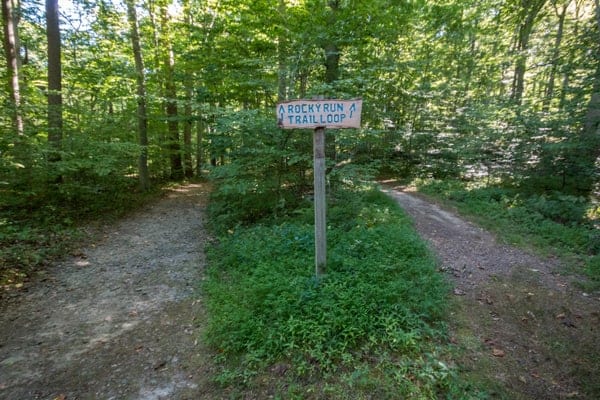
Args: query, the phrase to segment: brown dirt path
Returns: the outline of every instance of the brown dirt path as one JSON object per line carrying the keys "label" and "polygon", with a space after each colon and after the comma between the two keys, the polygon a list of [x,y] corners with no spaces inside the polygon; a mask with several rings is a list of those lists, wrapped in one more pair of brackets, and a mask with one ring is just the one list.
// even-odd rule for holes
{"label": "brown dirt path", "polygon": [[600,294],[584,293],[575,282],[575,277],[562,275],[560,260],[539,257],[526,251],[501,243],[490,233],[423,197],[400,186],[387,185],[383,190],[397,201],[413,219],[416,228],[439,258],[441,269],[449,275],[454,286],[454,311],[449,317],[453,339],[462,351],[463,356],[455,361],[463,372],[473,380],[483,382],[492,389],[492,398],[523,399],[600,399],[600,383],[598,376],[600,365]]}
{"label": "brown dirt path", "polygon": [[31,399],[203,399],[205,366],[198,338],[202,325],[203,308],[196,291],[204,265],[203,247],[207,239],[203,227],[203,215],[208,191],[207,187],[200,184],[191,184],[170,190],[166,197],[94,236],[96,241],[51,269],[24,292],[0,303],[0,399],[20,400]]}

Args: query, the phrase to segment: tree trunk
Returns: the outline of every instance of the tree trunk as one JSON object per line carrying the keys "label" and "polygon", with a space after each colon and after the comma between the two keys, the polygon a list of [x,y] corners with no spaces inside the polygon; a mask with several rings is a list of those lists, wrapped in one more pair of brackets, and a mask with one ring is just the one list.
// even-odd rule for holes
{"label": "tree trunk", "polygon": [[286,7],[285,0],[279,0],[278,11],[281,19],[280,26],[280,31],[278,37],[277,58],[278,56],[278,101],[283,101],[287,99],[287,44],[286,35],[284,31],[286,28]]}
{"label": "tree trunk", "polygon": [[[323,47],[325,54],[324,64],[325,66],[325,84],[332,85],[339,79],[340,73],[339,63],[340,59],[340,51],[339,47],[335,41],[328,38]],[[326,155],[330,160],[337,161],[336,136],[333,130],[329,130],[328,135],[328,139],[326,145]],[[329,25],[334,27],[337,17],[337,13],[339,9],[339,0],[329,0],[328,4],[331,10],[331,15],[329,19]],[[327,97],[332,97],[331,95]]]}
{"label": "tree trunk", "polygon": [[[584,125],[584,135],[590,138],[597,137],[600,133],[600,56],[600,38],[598,36],[596,46],[596,70],[594,75],[592,92],[585,116]],[[600,0],[595,0],[597,24],[600,30]]]}
{"label": "tree trunk", "polygon": [[203,148],[202,144],[204,136],[206,125],[202,118],[198,118],[196,128],[196,174],[199,178],[202,174],[202,165],[204,161],[203,152]]}
{"label": "tree trunk", "polygon": [[192,73],[188,72],[185,81],[185,86],[186,100],[184,114],[185,112],[184,133],[184,170],[186,179],[194,176],[192,158],[192,126],[193,124],[192,107],[193,87],[192,82]]}
{"label": "tree trunk", "polygon": [[148,122],[146,106],[146,94],[144,70],[144,65],[141,50],[139,35],[137,18],[134,1],[132,0],[126,0],[128,18],[131,31],[131,38],[136,70],[137,96],[138,142],[140,146],[140,154],[138,160],[139,183],[141,190],[145,191],[149,189],[150,185],[147,159],[148,149]]}
{"label": "tree trunk", "polygon": [[523,96],[527,58],[527,52],[529,48],[529,41],[534,25],[539,14],[546,1],[547,0],[521,0],[521,8],[519,13],[516,49],[517,57],[515,63],[515,70],[513,79],[512,92],[511,98],[516,105],[521,105]]}
{"label": "tree trunk", "polygon": [[174,78],[174,55],[168,26],[170,22],[167,16],[167,10],[166,6],[161,6],[161,32],[162,38],[161,43],[165,52],[163,62],[163,67],[165,83],[165,98],[166,103],[165,108],[167,120],[168,132],[168,146],[170,165],[170,175],[171,179],[178,180],[183,178],[183,167],[181,154],[178,119],[177,93]]}
{"label": "tree trunk", "polygon": [[[195,76],[190,67],[187,67],[185,73],[184,81],[185,91],[185,106],[184,110],[185,118],[183,131],[184,149],[184,173],[186,178],[191,178],[194,176],[192,156],[193,151],[192,146],[192,138],[193,120],[194,122],[192,105],[194,92],[194,86]],[[192,9],[189,0],[183,0],[182,3],[187,29],[193,31]]]}
{"label": "tree trunk", "polygon": [[62,81],[61,58],[61,42],[59,25],[58,0],[46,0],[46,12],[48,56],[48,139],[53,151],[50,156],[49,161],[60,161],[60,150],[61,146],[63,125],[62,110]]}
{"label": "tree trunk", "polygon": [[554,90],[556,75],[559,63],[560,49],[562,42],[564,28],[564,24],[566,13],[569,3],[565,3],[560,14],[555,4],[553,4],[555,11],[559,21],[551,62],[551,67],[545,92],[542,110],[545,112],[549,111],[550,104],[554,95]]}
{"label": "tree trunk", "polygon": [[[585,184],[584,190],[589,191],[598,184],[597,163],[600,156],[600,35],[597,39],[595,53],[596,69],[593,78],[593,82],[592,91],[585,115],[581,138],[580,137],[581,145],[580,150],[576,156],[579,162],[583,162],[584,171],[581,177],[578,177],[579,182]],[[600,30],[600,0],[595,0],[596,24]]]}
{"label": "tree trunk", "polygon": [[13,127],[17,136],[22,136],[24,131],[21,109],[20,80],[19,43],[18,31],[19,11],[19,7],[18,0],[1,0],[2,18],[4,38],[3,43],[7,65],[8,89],[12,107],[12,113]]}
{"label": "tree trunk", "polygon": [[[564,70],[559,99],[559,104],[558,106],[559,110],[564,110],[567,100],[567,93],[569,92],[570,82],[571,76],[573,72],[574,56],[572,51],[567,54],[569,55],[568,59],[564,64]],[[580,11],[582,3],[586,0],[575,0],[574,4],[575,6],[574,26],[570,37],[579,37],[579,31]]]}

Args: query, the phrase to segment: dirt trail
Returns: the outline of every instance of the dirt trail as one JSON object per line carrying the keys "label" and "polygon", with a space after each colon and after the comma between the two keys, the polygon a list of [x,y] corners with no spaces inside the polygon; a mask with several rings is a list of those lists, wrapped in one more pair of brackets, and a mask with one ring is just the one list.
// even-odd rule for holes
{"label": "dirt trail", "polygon": [[170,191],[166,197],[97,235],[97,241],[48,271],[45,276],[22,293],[0,304],[0,399],[195,399],[203,397],[203,362],[197,342],[201,327],[202,305],[197,299],[197,286],[204,263],[203,249],[206,239],[203,227],[203,215],[207,191],[201,184],[191,184]]}
{"label": "dirt trail", "polygon": [[384,191],[394,198],[413,219],[416,228],[439,258],[442,270],[449,275],[454,286],[455,310],[449,317],[454,342],[463,350],[464,357],[456,361],[462,371],[473,379],[484,381],[490,386],[498,388],[498,393],[491,393],[494,398],[505,396],[510,399],[600,399],[600,382],[597,378],[600,367],[600,294],[585,293],[573,282],[575,278],[561,275],[559,260],[540,258],[521,249],[500,243],[492,234],[425,199],[400,187],[386,185]]}
{"label": "dirt trail", "polygon": [[557,260],[547,259],[543,260],[529,253],[511,246],[500,244],[491,233],[465,220],[433,203],[420,198],[414,193],[398,190],[389,189],[387,193],[394,197],[398,202],[412,217],[416,227],[422,236],[429,242],[441,261],[442,268],[453,276],[457,292],[465,293],[475,291],[484,283],[497,276],[508,276],[516,269],[526,266],[532,274],[537,275],[538,280],[557,290],[566,290],[566,284],[565,279],[561,277],[558,271],[559,264]]}

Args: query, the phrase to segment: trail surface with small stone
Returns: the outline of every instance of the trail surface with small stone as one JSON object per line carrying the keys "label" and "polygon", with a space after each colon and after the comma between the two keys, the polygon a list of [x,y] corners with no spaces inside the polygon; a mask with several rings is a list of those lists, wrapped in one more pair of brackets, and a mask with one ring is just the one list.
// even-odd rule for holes
{"label": "trail surface with small stone", "polygon": [[203,217],[208,191],[203,184],[189,184],[168,191],[165,197],[115,224],[91,235],[93,240],[82,249],[46,271],[23,291],[3,300],[0,306],[0,399],[21,400],[43,399],[60,400],[89,399],[192,399],[204,398],[205,363],[198,339],[202,326],[203,307],[197,292],[204,265],[204,247],[207,239],[203,226]]}

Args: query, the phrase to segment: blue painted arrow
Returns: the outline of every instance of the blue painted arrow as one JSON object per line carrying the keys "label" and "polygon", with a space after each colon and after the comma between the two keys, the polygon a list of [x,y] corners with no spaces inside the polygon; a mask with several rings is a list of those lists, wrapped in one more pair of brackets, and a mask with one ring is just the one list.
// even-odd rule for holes
{"label": "blue painted arrow", "polygon": [[357,104],[353,103],[352,104],[349,111],[350,111],[350,118],[352,118],[353,112],[357,111],[356,110],[356,105]]}

